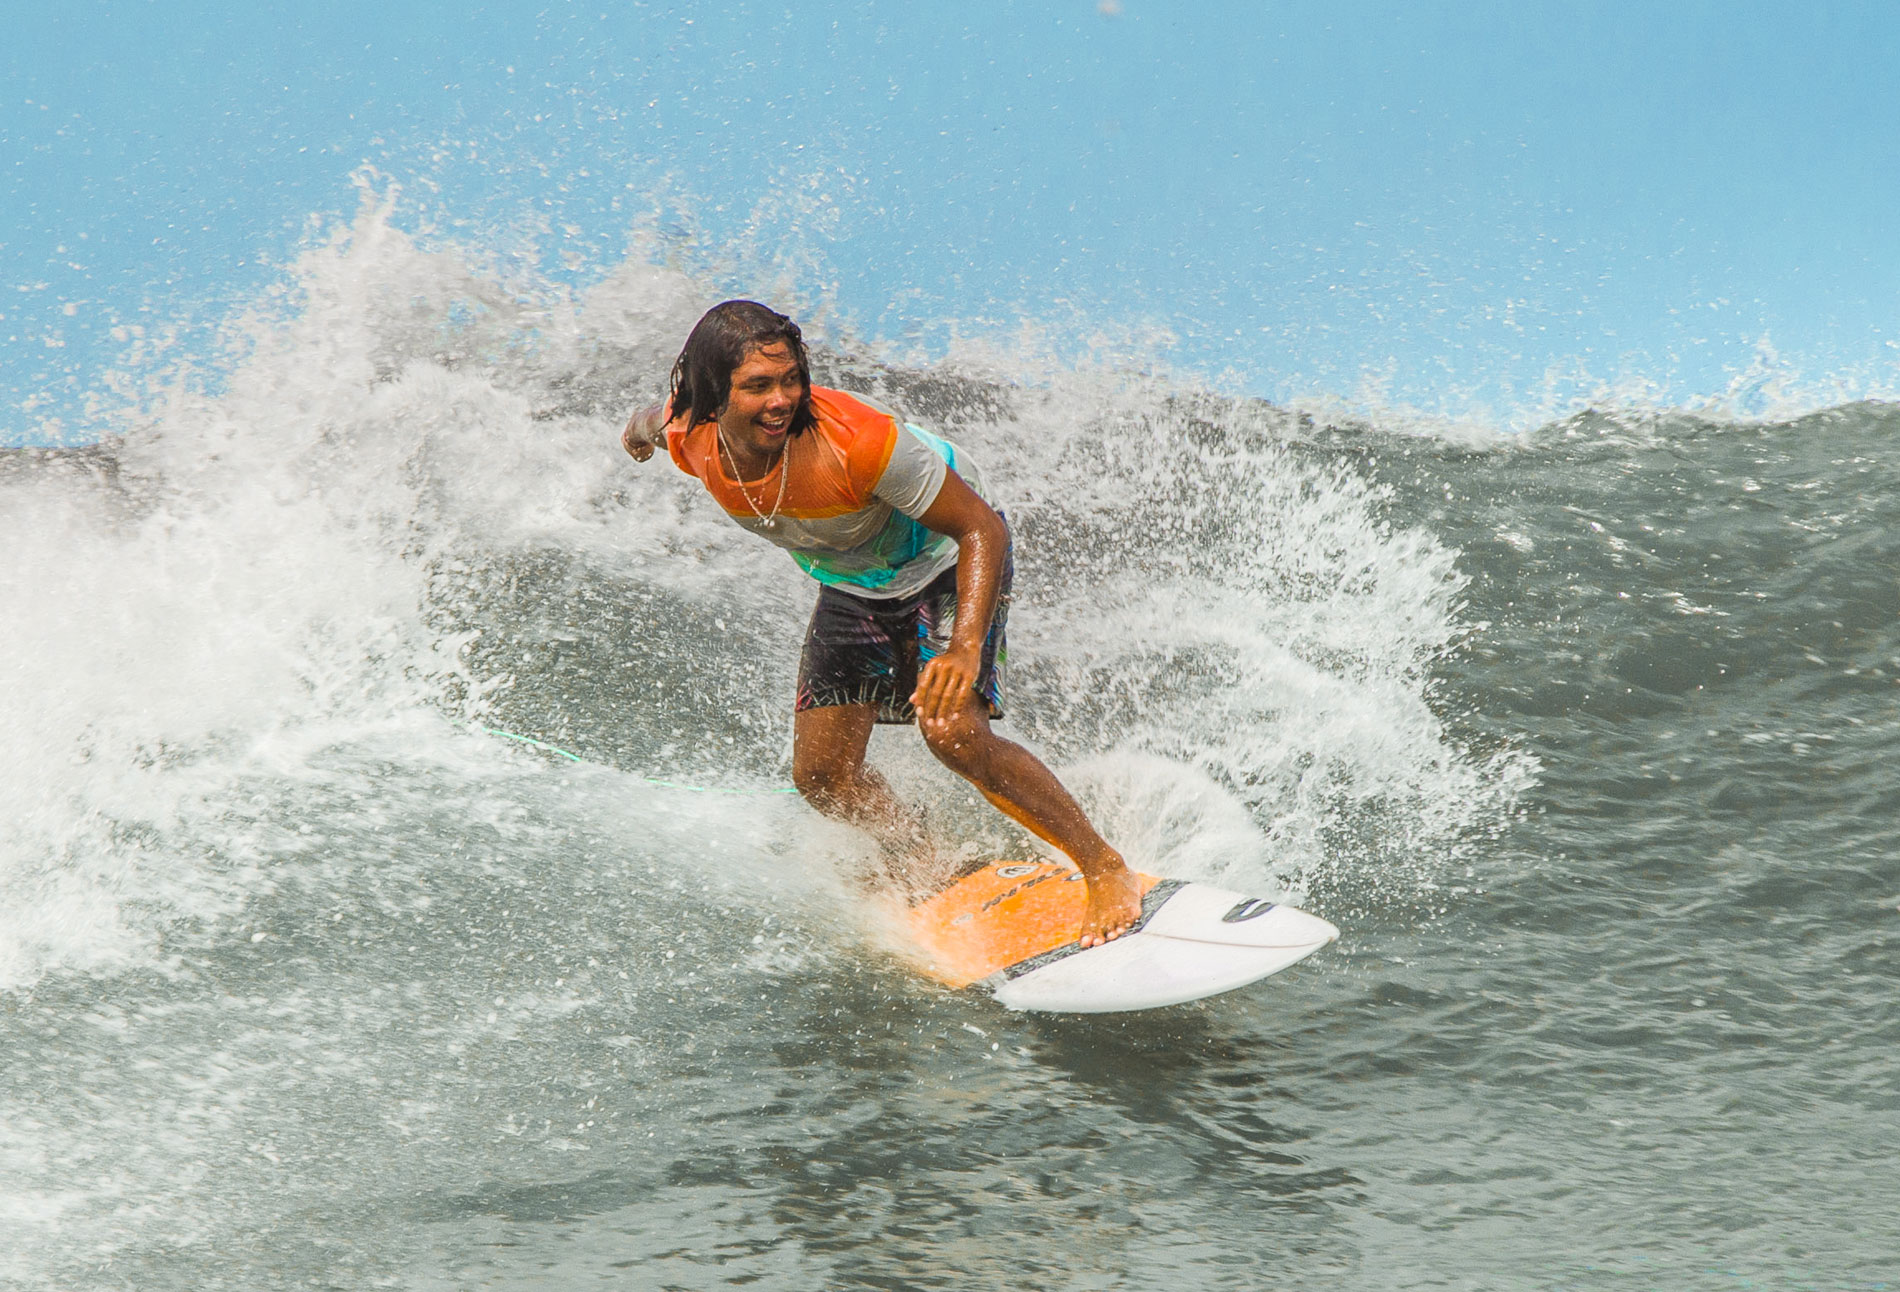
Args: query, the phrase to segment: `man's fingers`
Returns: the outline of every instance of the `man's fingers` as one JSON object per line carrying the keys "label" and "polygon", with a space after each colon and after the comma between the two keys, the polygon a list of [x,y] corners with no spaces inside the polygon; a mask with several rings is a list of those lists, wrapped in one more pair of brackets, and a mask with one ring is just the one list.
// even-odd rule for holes
{"label": "man's fingers", "polygon": [[934,707],[945,711],[949,709],[956,694],[960,679],[957,673],[948,667],[938,669],[932,680],[932,699]]}
{"label": "man's fingers", "polygon": [[941,665],[936,659],[925,666],[911,698],[912,704],[921,716],[932,719],[949,715],[961,688],[969,683],[954,670]]}
{"label": "man's fingers", "polygon": [[648,408],[637,410],[630,416],[622,431],[621,442],[625,450],[637,461],[644,462],[654,454],[656,441],[664,424],[664,406],[657,405]]}
{"label": "man's fingers", "polygon": [[654,451],[654,445],[630,423],[623,431],[621,439],[624,450],[637,461],[645,461],[651,457]]}
{"label": "man's fingers", "polygon": [[933,719],[938,717],[942,706],[941,699],[940,670],[927,667],[913,698],[913,704],[924,717]]}

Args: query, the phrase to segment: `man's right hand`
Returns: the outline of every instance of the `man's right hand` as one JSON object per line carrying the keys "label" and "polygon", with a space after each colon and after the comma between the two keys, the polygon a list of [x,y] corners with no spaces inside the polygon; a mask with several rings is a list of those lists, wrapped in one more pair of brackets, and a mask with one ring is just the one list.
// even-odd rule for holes
{"label": "man's right hand", "polygon": [[666,421],[667,404],[662,402],[636,411],[631,415],[622,433],[621,442],[624,449],[639,463],[649,459],[663,438]]}

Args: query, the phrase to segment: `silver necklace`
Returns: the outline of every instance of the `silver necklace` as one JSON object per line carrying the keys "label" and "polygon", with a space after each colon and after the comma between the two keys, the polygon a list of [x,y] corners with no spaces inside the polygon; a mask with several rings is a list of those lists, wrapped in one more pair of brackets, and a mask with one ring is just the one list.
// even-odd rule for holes
{"label": "silver necklace", "polygon": [[783,501],[789,470],[783,454],[789,450],[789,441],[781,452],[779,464],[781,479],[776,499],[769,514],[762,512],[753,500],[737,466],[736,460],[723,434],[723,428],[716,425],[716,434],[732,471],[732,476],[748,506],[767,528],[774,528]]}

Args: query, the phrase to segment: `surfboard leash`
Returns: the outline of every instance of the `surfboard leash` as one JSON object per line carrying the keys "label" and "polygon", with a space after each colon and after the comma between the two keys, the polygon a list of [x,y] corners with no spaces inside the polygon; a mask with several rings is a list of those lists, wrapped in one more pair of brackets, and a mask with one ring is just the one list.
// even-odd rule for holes
{"label": "surfboard leash", "polygon": [[[795,787],[774,787],[761,789],[696,786],[650,776],[641,776],[641,780],[661,787],[699,793],[747,795],[797,793]],[[515,741],[558,756],[578,764],[597,765],[570,751],[545,741],[471,722],[470,726],[483,733]]]}

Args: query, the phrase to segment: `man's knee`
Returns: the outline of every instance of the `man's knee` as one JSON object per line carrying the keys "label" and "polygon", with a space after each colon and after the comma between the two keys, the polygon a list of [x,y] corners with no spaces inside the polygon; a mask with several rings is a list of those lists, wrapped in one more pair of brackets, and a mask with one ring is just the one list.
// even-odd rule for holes
{"label": "man's knee", "polygon": [[944,717],[919,719],[919,729],[927,746],[940,761],[962,774],[970,775],[985,764],[989,747],[995,740],[986,723],[975,711],[966,709]]}
{"label": "man's knee", "polygon": [[833,761],[803,760],[794,758],[792,777],[795,788],[807,800],[821,805],[835,802],[848,793],[855,780],[855,769],[847,764]]}
{"label": "man's knee", "polygon": [[795,719],[792,766],[793,784],[805,799],[823,811],[847,803],[860,786],[864,755],[873,722],[870,709],[820,708],[800,712]]}

